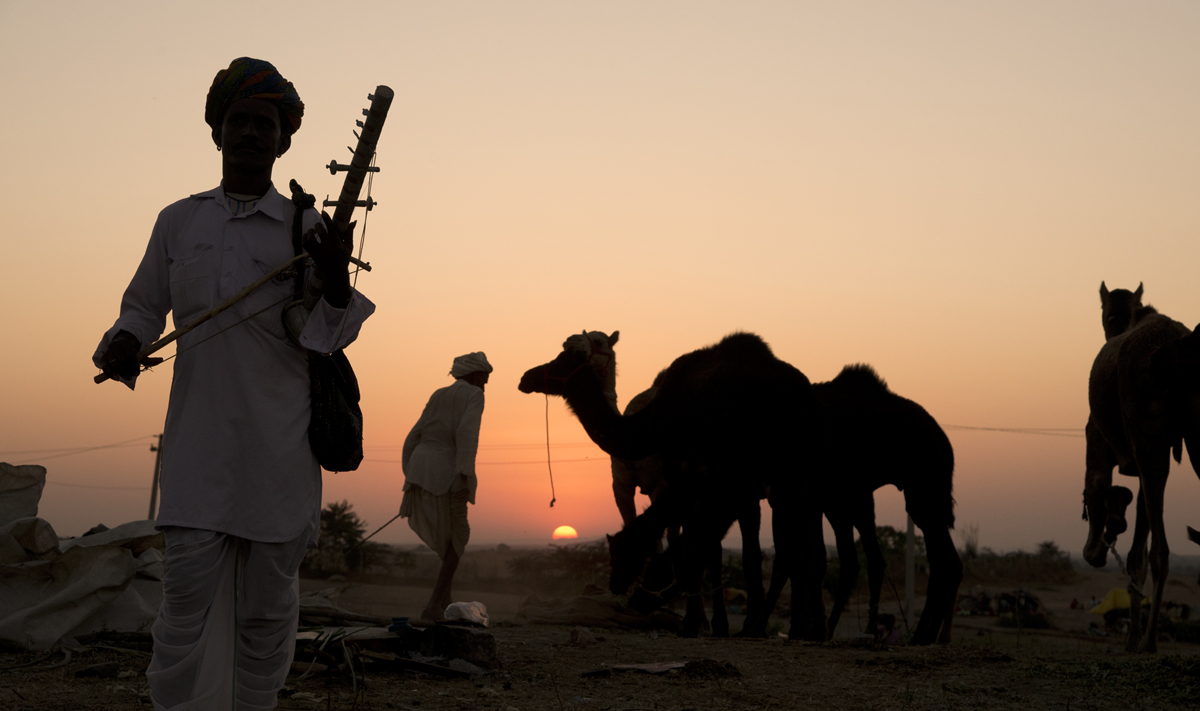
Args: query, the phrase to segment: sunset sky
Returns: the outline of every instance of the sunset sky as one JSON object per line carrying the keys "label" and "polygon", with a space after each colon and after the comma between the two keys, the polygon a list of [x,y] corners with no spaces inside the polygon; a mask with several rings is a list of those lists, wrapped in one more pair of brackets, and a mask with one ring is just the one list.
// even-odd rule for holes
{"label": "sunset sky", "polygon": [[[619,529],[607,460],[557,398],[548,404],[557,504],[549,509],[544,398],[515,389],[522,371],[555,357],[565,337],[583,330],[620,331],[618,392],[622,406],[674,358],[739,329],[756,332],[813,381],[829,380],[848,362],[873,364],[895,391],[924,405],[947,429],[955,450],[959,528],[977,525],[980,545],[1008,551],[1052,539],[1078,559],[1087,530],[1081,519],[1088,371],[1102,343],[1098,288],[1145,288],[1145,300],[1192,328],[1200,319],[1200,4],[1192,2],[817,3],[611,2],[268,3],[10,2],[0,4],[2,191],[11,215],[4,251],[0,460],[49,468],[40,512],[62,536],[145,517],[153,462],[150,436],[162,431],[171,377],[170,363],[140,378],[137,390],[93,382],[92,351],[112,321],[161,208],[220,181],[220,161],[202,117],[212,75],[240,55],[267,59],[294,83],[307,108],[302,127],[274,172],[277,188],[294,178],[320,198],[341,188],[323,165],[348,160],[352,126],[376,84],[397,92],[380,144],[364,256],[375,268],[357,284],[379,307],[348,352],[363,387],[366,460],[358,472],[325,475],[325,501],[349,500],[372,530],[396,514],[401,498],[400,446],[433,389],[448,385],[452,357],[483,349],[495,367],[486,395],[471,543],[546,544],[556,526],[571,525],[585,541]],[[1175,553],[1200,553],[1183,535],[1185,523],[1200,528],[1200,485],[1186,459],[1167,483],[1167,532]],[[877,493],[878,523],[904,526],[902,498],[891,489]],[[419,539],[399,521],[376,539],[411,546]],[[958,428],[1073,428],[1057,437]],[[65,449],[124,444],[82,453]]]}

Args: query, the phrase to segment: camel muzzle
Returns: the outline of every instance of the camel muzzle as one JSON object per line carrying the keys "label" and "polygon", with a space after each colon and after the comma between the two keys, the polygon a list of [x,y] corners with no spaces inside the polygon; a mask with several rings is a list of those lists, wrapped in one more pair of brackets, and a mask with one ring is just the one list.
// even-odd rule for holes
{"label": "camel muzzle", "polygon": [[537,392],[546,392],[545,387],[546,380],[544,376],[546,366],[542,365],[530,369],[524,373],[517,388],[523,393],[529,394]]}

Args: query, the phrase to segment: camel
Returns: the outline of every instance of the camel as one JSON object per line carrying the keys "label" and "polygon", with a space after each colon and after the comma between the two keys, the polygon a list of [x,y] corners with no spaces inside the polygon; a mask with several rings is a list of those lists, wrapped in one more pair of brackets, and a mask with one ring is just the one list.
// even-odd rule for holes
{"label": "camel", "polygon": [[[658,455],[638,460],[629,460],[611,456],[614,498],[626,527],[637,517],[634,498],[638,488],[654,502],[667,490],[667,479],[663,472],[663,462]],[[760,618],[765,595],[762,583],[762,555],[758,540],[761,515],[757,498],[737,516],[743,535],[743,564],[748,584],[748,622],[742,634],[754,634],[757,627],[753,622]],[[630,606],[648,613],[665,603],[678,590],[674,567],[680,560],[679,526],[677,522],[667,527],[668,539],[677,549],[664,557],[657,549],[656,562],[644,577],[642,586],[630,600]],[[617,412],[614,374],[616,370],[614,347],[620,335],[615,330],[611,337],[600,331],[592,331],[568,338],[564,345],[587,353],[593,370],[606,385],[605,395],[613,409]],[[711,581],[713,617],[711,628],[714,636],[729,636],[729,629],[721,577],[723,551],[719,546],[703,558]],[[624,411],[627,416],[639,412],[657,396],[663,377],[661,372],[651,387],[631,400]],[[697,629],[706,622],[701,598],[689,597],[685,629]]]}
{"label": "camel", "polygon": [[[1185,437],[1190,453],[1200,454],[1192,445],[1199,445],[1194,384],[1184,376],[1196,370],[1185,361],[1194,345],[1183,339],[1191,333],[1185,326],[1141,304],[1142,284],[1133,292],[1123,289],[1109,291],[1103,281],[1100,289],[1103,327],[1107,340],[1094,361],[1089,381],[1090,416],[1085,430],[1087,449],[1084,502],[1089,531],[1083,554],[1088,563],[1099,568],[1106,564],[1107,551],[1126,524],[1119,504],[1129,499],[1112,486],[1112,468],[1139,479],[1134,535],[1125,568],[1130,580],[1131,610],[1141,610],[1148,558],[1153,583],[1150,612],[1143,636],[1140,615],[1131,615],[1127,651],[1157,652],[1157,630],[1164,585],[1169,569],[1169,552],[1163,521],[1164,493],[1172,455],[1179,462]],[[1200,475],[1200,462],[1192,461]],[[1151,543],[1147,557],[1147,537]]]}
{"label": "camel", "polygon": [[[1200,544],[1200,531],[1198,531],[1189,526],[1188,525],[1187,530],[1188,539],[1195,543]],[[1200,584],[1200,579],[1198,579],[1198,584]],[[1189,449],[1189,458],[1191,454]]]}
{"label": "camel", "polygon": [[787,553],[788,571],[804,584],[793,585],[793,620],[790,636],[819,640],[826,638],[820,583],[825,566],[819,503],[812,496],[804,496],[816,423],[813,418],[815,408],[810,382],[799,370],[776,358],[764,341],[754,334],[733,333],[718,344],[678,357],[665,372],[658,395],[641,412],[620,416],[604,403],[601,381],[587,363],[586,354],[566,343],[556,359],[525,372],[519,390],[563,396],[593,441],[612,456],[635,461],[655,454],[662,458],[668,491],[611,540],[614,571],[609,585],[615,593],[625,592],[652,553],[655,541],[672,521],[681,520],[685,534],[677,570],[684,590],[693,595],[699,592],[705,554],[717,549],[745,502],[769,490],[769,501],[782,523],[776,546]]}
{"label": "camel", "polygon": [[[873,493],[876,489],[891,483],[904,493],[906,509],[924,535],[931,573],[926,604],[911,641],[915,644],[949,642],[957,591],[962,577],[962,565],[950,534],[954,524],[954,503],[952,492],[954,457],[950,441],[934,418],[918,404],[891,392],[883,379],[868,365],[848,365],[833,380],[812,386],[827,434],[822,447],[826,487],[822,496],[825,515],[834,529],[840,565],[838,587],[829,621],[831,637],[860,571],[852,531],[857,528],[867,557],[870,597],[867,629],[875,633],[885,562],[876,537]],[[766,604],[766,611],[772,610],[787,578],[773,574]]]}
{"label": "camel", "polygon": [[[663,462],[659,456],[652,455],[644,459],[633,461],[611,456],[611,464],[614,498],[622,519],[623,527],[630,525],[637,517],[634,494],[638,488],[655,504],[667,489],[667,479],[663,472]],[[641,583],[630,596],[629,604],[631,608],[648,614],[670,601],[679,590],[674,567],[680,556],[680,524],[676,522],[666,528],[667,538],[672,548],[667,552],[662,551],[661,538],[656,545],[656,552],[641,579]],[[721,575],[722,551],[718,548],[715,556],[705,556],[705,564],[711,583],[713,613],[711,629],[713,636],[726,637],[730,634]],[[706,622],[701,597],[693,596],[688,599],[687,610],[683,627],[687,631],[697,630]],[[651,387],[633,398],[626,407],[624,414],[630,416],[640,411],[657,396],[662,377],[661,372]],[[761,561],[759,571],[761,582]]]}

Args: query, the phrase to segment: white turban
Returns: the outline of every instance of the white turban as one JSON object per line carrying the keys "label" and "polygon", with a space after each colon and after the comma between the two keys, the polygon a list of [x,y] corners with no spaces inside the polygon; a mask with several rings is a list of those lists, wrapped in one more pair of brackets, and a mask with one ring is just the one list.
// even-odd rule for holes
{"label": "white turban", "polygon": [[453,362],[453,367],[449,374],[456,378],[460,378],[474,372],[482,372],[491,373],[493,368],[488,361],[484,352],[475,352],[456,357]]}

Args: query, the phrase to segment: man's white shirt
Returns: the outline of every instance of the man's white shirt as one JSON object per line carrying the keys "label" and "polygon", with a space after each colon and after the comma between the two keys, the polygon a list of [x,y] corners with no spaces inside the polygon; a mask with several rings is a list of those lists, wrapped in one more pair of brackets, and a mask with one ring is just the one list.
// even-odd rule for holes
{"label": "man's white shirt", "polygon": [[[282,310],[292,299],[294,280],[274,279],[234,306],[179,339],[163,442],[162,501],[157,524],[212,530],[266,543],[294,540],[311,522],[317,531],[321,501],[321,472],[306,437],[311,411],[307,349],[328,354],[353,342],[376,306],[355,290],[344,310],[319,300],[300,336],[301,349],[289,341],[282,322]],[[177,328],[210,309],[292,257],[291,222],[295,207],[272,186],[253,209],[234,216],[221,187],[180,200],[161,211],[142,260],[123,297],[119,319],[103,338],[93,358],[96,363],[118,330],[130,331],[145,348],[162,334],[169,311]],[[303,215],[304,232],[321,219],[314,209]],[[136,378],[124,382],[133,389]]]}

